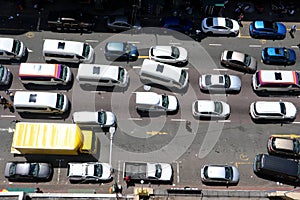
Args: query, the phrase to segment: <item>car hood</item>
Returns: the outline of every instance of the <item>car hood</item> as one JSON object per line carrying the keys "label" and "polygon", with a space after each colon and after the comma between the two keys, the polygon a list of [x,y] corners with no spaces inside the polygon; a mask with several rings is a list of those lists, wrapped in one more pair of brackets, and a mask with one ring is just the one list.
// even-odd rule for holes
{"label": "car hood", "polygon": [[230,85],[231,90],[232,89],[239,90],[241,87],[241,79],[237,76],[230,75],[231,84]]}
{"label": "car hood", "polygon": [[251,70],[253,73],[257,70],[257,60],[253,57],[251,55],[251,61],[249,66],[248,66]]}
{"label": "car hood", "polygon": [[188,56],[188,53],[186,49],[182,47],[178,47],[178,45],[177,48],[178,48],[180,53],[179,52],[180,55],[178,59],[176,60],[181,60],[186,61]]}
{"label": "car hood", "polygon": [[176,97],[174,96],[168,96],[169,103],[168,108],[169,111],[173,111],[177,110],[178,106],[178,102]]}
{"label": "car hood", "polygon": [[106,121],[105,125],[107,126],[111,126],[115,124],[116,120],[116,118],[114,114],[114,113],[107,111],[106,112]]}
{"label": "car hood", "polygon": [[294,61],[296,60],[296,54],[294,50],[292,49],[288,49],[290,55],[289,60]]}
{"label": "car hood", "polygon": [[225,103],[226,102],[221,102],[223,107],[223,111],[222,114],[225,115],[229,115],[230,113],[230,108],[229,104]]}
{"label": "car hood", "polygon": [[40,163],[39,166],[39,170],[38,177],[43,178],[47,178],[51,175],[52,171],[52,170],[51,166],[45,163]]}
{"label": "car hood", "polygon": [[102,167],[102,171],[103,169],[101,179],[104,179],[102,180],[106,179],[106,180],[111,178],[111,174],[112,166],[107,163],[101,163]]}
{"label": "car hood", "polygon": [[293,103],[289,102],[285,102],[286,110],[286,116],[292,118],[296,117],[297,111],[297,109]]}
{"label": "car hood", "polygon": [[239,174],[238,170],[235,166],[231,166],[233,171],[233,175],[232,182],[233,182],[237,183],[239,180],[240,175]]}
{"label": "car hood", "polygon": [[240,26],[236,20],[232,20],[233,26],[232,31],[234,32],[238,32],[240,28]]}
{"label": "car hood", "polygon": [[278,29],[278,33],[282,34],[283,35],[287,34],[286,33],[286,26],[283,24],[279,22],[277,23]]}

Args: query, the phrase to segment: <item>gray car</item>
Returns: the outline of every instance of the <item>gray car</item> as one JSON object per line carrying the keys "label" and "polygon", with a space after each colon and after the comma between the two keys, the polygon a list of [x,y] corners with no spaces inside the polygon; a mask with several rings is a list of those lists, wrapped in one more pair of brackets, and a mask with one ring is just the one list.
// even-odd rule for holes
{"label": "gray car", "polygon": [[206,165],[202,167],[201,172],[201,179],[203,183],[211,183],[230,184],[237,184],[239,181],[239,173],[236,167],[235,166],[223,165]]}
{"label": "gray car", "polygon": [[109,16],[107,20],[107,27],[113,31],[124,31],[132,29],[141,29],[140,21],[139,20],[135,18],[131,19],[132,18],[124,15],[116,15],[114,16]]}
{"label": "gray car", "polygon": [[51,164],[47,163],[37,163],[17,162],[9,162],[6,164],[5,173],[5,177],[9,179],[11,181],[47,181],[51,178],[53,170]]}
{"label": "gray car", "polygon": [[247,54],[235,51],[225,50],[222,52],[221,59],[221,64],[226,67],[231,69],[247,73],[251,73],[252,74],[256,72],[257,68],[257,62],[255,58]]}
{"label": "gray car", "polygon": [[241,88],[241,81],[239,77],[234,75],[229,75],[225,74],[223,75],[217,74],[219,75],[208,74],[204,74],[199,77],[199,84],[200,88],[202,91],[211,92],[239,92]]}

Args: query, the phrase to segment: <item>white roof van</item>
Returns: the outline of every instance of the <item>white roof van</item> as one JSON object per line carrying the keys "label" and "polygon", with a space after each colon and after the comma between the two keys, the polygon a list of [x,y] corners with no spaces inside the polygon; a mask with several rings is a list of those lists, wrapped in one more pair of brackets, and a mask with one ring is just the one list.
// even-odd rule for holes
{"label": "white roof van", "polygon": [[66,95],[57,93],[44,92],[24,91],[17,91],[14,96],[14,102],[13,102],[15,110],[18,112],[39,113],[56,113],[61,114],[67,111],[69,106],[69,101]]}
{"label": "white roof van", "polygon": [[3,60],[18,60],[18,61],[24,57],[26,53],[26,48],[24,44],[19,40],[11,38],[0,38],[0,59]]}
{"label": "white roof van", "polygon": [[55,64],[35,63],[21,63],[19,69],[19,78],[22,82],[24,84],[29,84],[50,85],[55,85],[60,84],[65,85],[69,83],[71,81],[72,77],[72,73],[69,67],[65,65],[61,64]]}
{"label": "white roof van", "polygon": [[165,111],[169,112],[176,111],[178,108],[178,101],[176,97],[171,95],[162,94],[158,94],[153,92],[136,92],[136,106],[137,110],[146,111]]}
{"label": "white roof van", "polygon": [[60,62],[81,63],[92,63],[94,58],[94,50],[90,44],[81,42],[73,41],[56,40],[50,39],[45,39],[43,46],[43,54],[45,61],[50,62]]}
{"label": "white roof van", "polygon": [[129,76],[127,71],[125,68],[117,66],[106,65],[94,64],[80,64],[78,70],[77,76],[76,78],[79,82],[79,83],[83,85],[106,86],[113,86],[126,87],[128,83],[129,79]]}
{"label": "white roof van", "polygon": [[147,84],[148,83],[153,83],[168,87],[174,87],[178,89],[182,89],[186,87],[188,84],[188,72],[185,70],[171,65],[165,64],[147,59],[146,58],[143,62],[140,72],[140,77],[141,81]]}

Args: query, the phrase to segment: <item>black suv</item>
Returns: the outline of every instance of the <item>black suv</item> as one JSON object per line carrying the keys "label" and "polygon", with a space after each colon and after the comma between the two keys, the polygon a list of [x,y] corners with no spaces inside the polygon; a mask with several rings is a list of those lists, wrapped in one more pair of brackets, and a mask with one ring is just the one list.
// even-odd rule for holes
{"label": "black suv", "polygon": [[54,11],[49,13],[48,18],[48,27],[53,30],[62,30],[60,31],[68,30],[66,31],[73,30],[88,31],[92,31],[95,25],[95,18],[93,15],[86,13],[71,10],[68,10],[64,11]]}

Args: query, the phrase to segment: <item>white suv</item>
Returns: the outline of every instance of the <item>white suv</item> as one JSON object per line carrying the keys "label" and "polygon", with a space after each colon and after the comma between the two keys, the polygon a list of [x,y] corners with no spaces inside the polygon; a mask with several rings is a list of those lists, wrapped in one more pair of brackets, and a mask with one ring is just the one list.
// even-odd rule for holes
{"label": "white suv", "polygon": [[296,119],[297,109],[293,103],[289,102],[285,102],[280,100],[281,101],[259,101],[253,102],[250,106],[250,114],[252,118],[256,120],[260,119],[281,120],[292,120]]}

